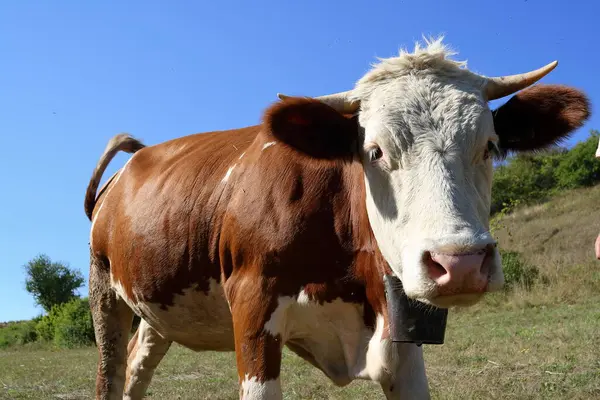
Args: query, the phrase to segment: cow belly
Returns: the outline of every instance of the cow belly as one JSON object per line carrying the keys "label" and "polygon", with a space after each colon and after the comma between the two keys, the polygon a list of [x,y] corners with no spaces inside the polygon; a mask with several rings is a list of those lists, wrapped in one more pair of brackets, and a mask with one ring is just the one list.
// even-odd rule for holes
{"label": "cow belly", "polygon": [[286,335],[288,339],[287,344],[289,348],[301,357],[320,369],[336,384],[342,386],[347,384],[357,377],[357,371],[361,370],[365,364],[366,350],[373,332],[364,325],[363,318],[363,305],[344,302],[338,299],[332,302],[321,305],[315,302],[302,302],[302,294],[298,302],[290,307],[286,319]]}
{"label": "cow belly", "polygon": [[131,308],[164,337],[196,351],[204,350],[221,351],[233,351],[234,347],[232,317],[221,285],[215,281],[211,279],[208,293],[191,288],[184,290],[182,294],[175,295],[171,306],[164,307],[159,304],[139,300],[135,302],[124,296],[124,292],[118,283],[113,285],[118,294],[126,301]]}

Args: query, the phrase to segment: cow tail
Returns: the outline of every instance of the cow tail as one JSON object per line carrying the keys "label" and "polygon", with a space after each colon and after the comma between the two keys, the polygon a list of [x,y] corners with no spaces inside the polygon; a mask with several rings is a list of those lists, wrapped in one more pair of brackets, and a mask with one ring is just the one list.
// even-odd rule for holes
{"label": "cow tail", "polygon": [[91,221],[94,208],[97,200],[96,195],[102,176],[110,162],[119,151],[121,151],[132,154],[145,147],[145,145],[130,135],[125,133],[121,133],[110,139],[105,150],[97,164],[94,170],[86,191],[84,206],[85,212],[87,216]]}

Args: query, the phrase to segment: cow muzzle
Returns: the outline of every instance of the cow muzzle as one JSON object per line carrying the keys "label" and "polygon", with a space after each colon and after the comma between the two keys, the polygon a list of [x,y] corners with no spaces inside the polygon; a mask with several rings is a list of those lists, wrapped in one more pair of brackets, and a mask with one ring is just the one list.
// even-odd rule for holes
{"label": "cow muzzle", "polygon": [[422,260],[428,277],[434,283],[435,287],[436,297],[475,294],[480,294],[486,291],[489,283],[491,262],[496,251],[494,243],[488,245],[465,249],[463,249],[459,252],[452,252],[440,250],[433,250],[425,251],[422,256]]}

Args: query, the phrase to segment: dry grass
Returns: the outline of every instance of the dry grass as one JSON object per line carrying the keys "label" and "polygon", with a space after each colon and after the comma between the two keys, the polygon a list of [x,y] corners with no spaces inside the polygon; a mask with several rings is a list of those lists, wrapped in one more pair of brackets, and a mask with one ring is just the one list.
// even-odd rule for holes
{"label": "dry grass", "polygon": [[576,303],[589,296],[596,296],[600,294],[600,261],[595,261],[594,242],[600,230],[600,213],[597,206],[600,199],[600,185],[589,189],[578,189],[560,196],[545,204],[519,210],[505,218],[504,227],[494,232],[500,244],[504,248],[520,252],[526,261],[538,267],[545,278],[550,282],[548,286],[528,293],[521,291],[510,300],[517,303],[545,304]]}
{"label": "dry grass", "polygon": [[575,265],[586,263],[594,259],[593,244],[600,230],[600,213],[598,209],[600,202],[600,185],[589,189],[578,189],[559,196],[545,204],[519,210],[504,219],[508,229],[501,229],[495,233],[502,246],[521,252],[532,262],[541,267],[547,265],[549,270],[560,267],[565,268]]}
{"label": "dry grass", "polygon": [[[590,189],[575,191],[560,197],[545,205],[523,209],[505,219],[506,227],[497,233],[501,247],[521,252],[527,261],[540,269],[546,283],[536,285],[530,292],[517,288],[513,293],[490,296],[480,304],[467,310],[451,310],[445,346],[425,346],[426,363],[433,397],[439,399],[600,399],[600,261],[594,261],[593,244],[600,227],[600,215],[594,207],[600,197],[600,187]],[[96,352],[93,348],[63,351],[50,350],[36,345],[0,352],[0,399],[92,399]],[[234,355],[229,353],[195,353],[174,345],[159,367],[149,390],[149,399],[237,399],[237,391]],[[336,388],[317,370],[286,350],[283,363],[282,380],[286,399],[382,399],[383,395],[376,384],[369,382],[355,382],[344,388]]]}

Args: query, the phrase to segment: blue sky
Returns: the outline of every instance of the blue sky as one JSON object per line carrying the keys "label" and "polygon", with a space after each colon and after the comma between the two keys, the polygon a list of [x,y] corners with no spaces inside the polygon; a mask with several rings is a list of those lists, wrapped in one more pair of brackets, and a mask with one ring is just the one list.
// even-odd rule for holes
{"label": "blue sky", "polygon": [[[458,59],[468,59],[470,68],[485,75],[511,74],[533,69],[558,58],[559,66],[542,82],[570,84],[586,91],[594,104],[600,99],[600,46],[588,32],[597,27],[600,4],[591,1],[583,2],[538,0],[501,1],[418,0],[374,1],[228,1],[208,2],[186,1],[23,1],[3,2],[0,20],[0,132],[2,151],[0,158],[0,321],[29,318],[41,313],[24,287],[23,265],[40,252],[57,261],[65,261],[88,276],[88,241],[90,224],[83,211],[84,193],[93,169],[109,138],[122,131],[130,132],[150,145],[191,133],[240,127],[258,123],[262,112],[276,97],[276,93],[316,95],[349,89],[376,58],[395,55],[400,47],[411,47],[423,35],[445,35],[446,41],[459,51]],[[568,143],[584,139],[591,128],[600,129],[600,116],[595,115]],[[125,154],[116,157],[105,175],[105,179],[126,161]]]}

